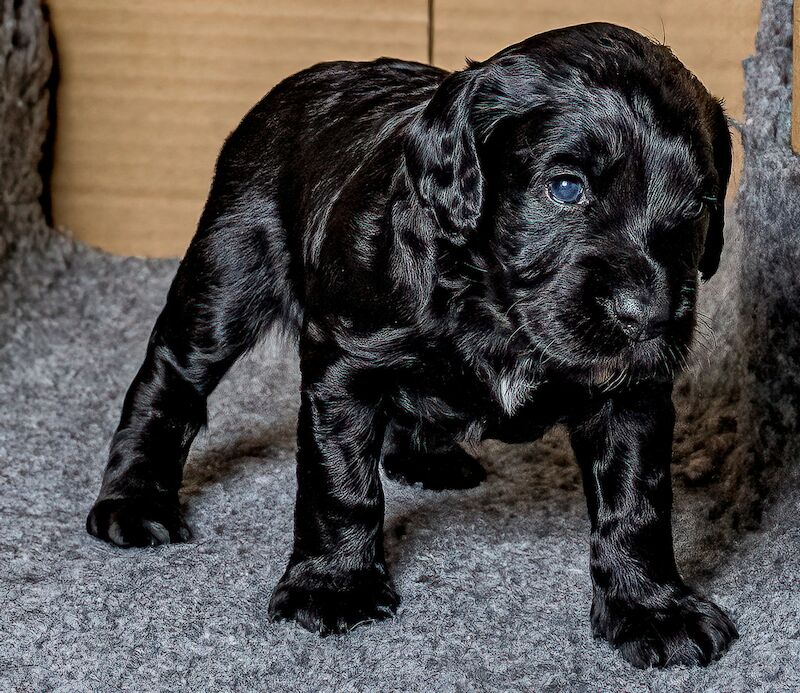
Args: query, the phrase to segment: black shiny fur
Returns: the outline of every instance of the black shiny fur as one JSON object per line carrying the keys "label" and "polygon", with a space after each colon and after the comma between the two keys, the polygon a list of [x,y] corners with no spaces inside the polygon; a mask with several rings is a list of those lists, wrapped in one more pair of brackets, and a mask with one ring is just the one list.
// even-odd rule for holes
{"label": "black shiny fur", "polygon": [[[302,382],[298,430],[296,527],[292,556],[269,605],[270,617],[292,619],[323,635],[393,615],[399,601],[384,560],[381,458],[389,476],[432,488],[474,486],[486,473],[458,444],[489,438],[528,442],[558,423],[568,427],[584,478],[591,524],[592,627],[635,665],[706,664],[719,656],[737,634],[726,614],[683,583],[672,549],[670,460],[673,423],[672,382],[691,344],[698,277],[715,273],[722,247],[723,201],[730,170],[730,140],[722,108],[667,49],[619,26],[591,24],[541,34],[455,73],[397,60],[320,64],[285,80],[256,105],[224,144],[204,214],[152,334],[144,363],[128,391],[99,498],[87,521],[90,533],[124,547],[186,540],[178,499],[183,465],[194,436],[205,423],[206,399],[231,365],[276,323],[299,335]],[[584,179],[588,193],[581,204],[563,205],[548,197],[547,181],[566,172]],[[632,332],[619,307],[633,295],[644,308],[641,328]]]}

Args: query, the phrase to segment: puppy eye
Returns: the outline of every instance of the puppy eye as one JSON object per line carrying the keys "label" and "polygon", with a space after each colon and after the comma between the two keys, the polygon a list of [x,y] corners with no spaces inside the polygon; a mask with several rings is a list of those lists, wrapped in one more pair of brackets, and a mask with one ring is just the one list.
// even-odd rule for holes
{"label": "puppy eye", "polygon": [[686,217],[691,220],[695,220],[701,217],[705,212],[707,208],[706,201],[702,198],[691,201],[686,210]]}
{"label": "puppy eye", "polygon": [[563,204],[575,204],[581,202],[584,198],[584,184],[578,177],[565,175],[556,177],[550,180],[547,185],[547,189],[549,197],[556,202]]}
{"label": "puppy eye", "polygon": [[690,203],[686,211],[686,217],[691,220],[699,219],[702,215],[717,203],[716,197],[708,195],[703,195]]}

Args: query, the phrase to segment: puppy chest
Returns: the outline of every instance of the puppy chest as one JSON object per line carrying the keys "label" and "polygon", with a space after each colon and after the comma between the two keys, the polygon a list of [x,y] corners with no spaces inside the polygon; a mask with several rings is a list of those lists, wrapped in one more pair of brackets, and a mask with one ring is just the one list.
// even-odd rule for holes
{"label": "puppy chest", "polygon": [[491,416],[492,402],[487,392],[471,384],[467,384],[448,379],[443,383],[441,377],[423,379],[412,384],[399,385],[391,398],[389,416],[396,424],[413,431],[422,438],[429,439],[433,438],[475,442],[480,440],[485,421]]}

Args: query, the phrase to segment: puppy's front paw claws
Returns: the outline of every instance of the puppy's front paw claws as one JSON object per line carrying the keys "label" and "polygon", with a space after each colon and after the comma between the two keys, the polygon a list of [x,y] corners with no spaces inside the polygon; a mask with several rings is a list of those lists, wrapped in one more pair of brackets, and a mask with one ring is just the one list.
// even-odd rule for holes
{"label": "puppy's front paw claws", "polygon": [[593,608],[593,628],[595,636],[607,639],[628,662],[639,668],[662,667],[677,665],[696,665],[705,666],[717,660],[738,636],[737,629],[729,617],[715,604],[696,595],[691,594],[676,601],[674,605],[666,609],[653,610],[638,608],[627,610],[622,613],[612,613]]}
{"label": "puppy's front paw claws", "polygon": [[389,479],[411,485],[419,483],[424,489],[433,490],[467,489],[476,487],[486,479],[487,474],[480,462],[457,446],[450,450],[422,453],[417,453],[407,459],[401,455],[387,456],[384,460],[384,469]]}
{"label": "puppy's front paw claws", "polygon": [[125,497],[102,499],[97,501],[90,512],[86,523],[87,531],[95,537],[124,548],[132,547],[155,546],[161,544],[187,542],[192,534],[183,519],[178,503],[147,498]]}
{"label": "puppy's front paw claws", "polygon": [[290,567],[275,589],[268,608],[269,618],[274,621],[293,620],[306,629],[323,636],[346,632],[360,625],[393,617],[400,601],[390,578],[384,568],[341,575],[309,575]]}

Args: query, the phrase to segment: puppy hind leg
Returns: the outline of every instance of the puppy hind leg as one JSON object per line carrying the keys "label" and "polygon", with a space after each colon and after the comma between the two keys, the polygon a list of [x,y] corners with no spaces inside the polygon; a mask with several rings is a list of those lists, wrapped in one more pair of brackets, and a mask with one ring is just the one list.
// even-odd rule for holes
{"label": "puppy hind leg", "polygon": [[388,478],[394,481],[411,485],[420,484],[426,490],[473,489],[486,479],[486,471],[477,459],[470,455],[458,443],[432,439],[416,442],[412,430],[394,423],[390,428],[383,454],[383,468]]}
{"label": "puppy hind leg", "polygon": [[190,532],[183,521],[178,496],[184,466],[192,441],[206,419],[206,399],[235,360],[255,344],[266,328],[285,310],[272,271],[268,265],[261,230],[215,226],[197,234],[171,286],[165,308],[157,320],[148,345],[145,360],[126,394],[119,425],[113,439],[99,496],[87,519],[87,530],[95,536],[120,546],[141,546],[188,540]]}

